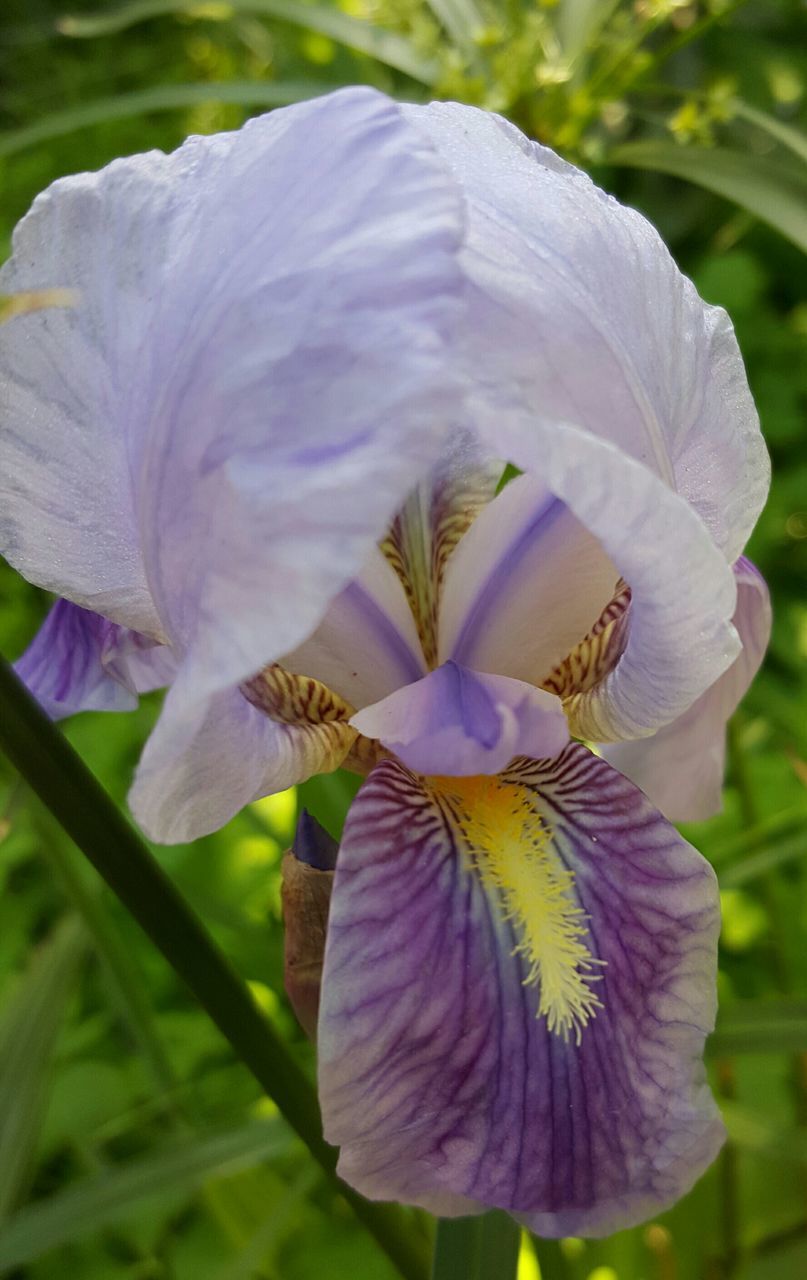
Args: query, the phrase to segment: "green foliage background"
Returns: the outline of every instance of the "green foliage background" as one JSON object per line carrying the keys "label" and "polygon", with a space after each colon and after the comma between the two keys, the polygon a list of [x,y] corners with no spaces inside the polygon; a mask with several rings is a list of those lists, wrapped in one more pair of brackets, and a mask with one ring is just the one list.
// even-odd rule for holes
{"label": "green foliage background", "polygon": [[[187,4],[162,0],[85,4],[80,19],[59,0],[4,0],[0,21],[0,252],[35,194],[56,177],[152,147],[171,149],[189,133],[237,127],[249,113],[350,82],[365,81],[405,98],[452,97],[494,108],[591,171],[600,183],[650,216],[706,299],[726,305],[734,320],[774,462],[774,490],[749,548],[772,587],[776,626],[766,666],[733,722],[724,814],[685,833],[713,860],[723,889],[719,1027],[709,1046],[713,1083],[724,1104],[731,1140],[723,1156],[685,1201],[655,1223],[601,1242],[523,1243],[518,1280],[629,1280],[790,1280],[807,1273],[807,302],[804,291],[807,238],[807,24],[804,7],[786,0],[547,0],[342,0],[342,4],[257,0]],[[276,1280],[392,1280],[394,1271],[167,966],[5,762],[0,759],[0,1275],[37,1280]],[[306,1073],[314,1062],[282,995],[278,865],[300,800],[289,794],[251,806],[220,833],[187,846],[158,849],[158,856],[243,975]],[[65,728],[71,740],[120,804],[158,705],[149,697],[134,715],[82,715]],[[30,639],[48,604],[43,594],[0,565],[0,650],[14,658]],[[355,783],[339,775],[305,785],[305,803],[337,831]],[[429,1224],[413,1214],[411,1231],[429,1233]]]}

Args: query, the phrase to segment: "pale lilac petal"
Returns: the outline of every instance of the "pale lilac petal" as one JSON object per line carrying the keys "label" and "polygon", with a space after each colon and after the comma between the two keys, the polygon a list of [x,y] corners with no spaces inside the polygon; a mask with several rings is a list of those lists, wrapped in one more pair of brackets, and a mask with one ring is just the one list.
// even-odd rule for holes
{"label": "pale lilac petal", "polygon": [[474,668],[540,683],[590,629],[612,597],[619,574],[598,542],[559,499],[555,498],[535,476],[522,476],[512,480],[476,520],[457,546],[447,564],[440,616],[440,655]]}
{"label": "pale lilac petal", "polygon": [[450,660],[418,681],[398,690],[382,701],[360,711],[349,723],[367,738],[377,739],[412,770],[421,774],[457,775],[496,774],[518,755],[555,757],[568,742],[568,726],[559,698],[525,683],[502,676],[471,671]]}
{"label": "pale lilac petal", "polygon": [[521,401],[546,419],[572,422],[613,443],[649,468],[693,504],[730,563],[741,552],[766,497],[770,467],[736,340],[725,311],[704,304],[647,221],[594,186],[590,179],[495,115],[471,107],[442,103],[405,109],[439,149],[466,196],[468,216],[464,264],[472,283],[471,365],[499,405]]}
{"label": "pale lilac petal", "polygon": [[260,797],[286,789],[318,773],[327,773],[339,767],[356,734],[343,723],[290,725],[275,722],[251,704],[238,688],[215,695],[205,706],[191,708],[191,718],[172,717],[169,723],[177,726],[177,737],[152,737],[147,741],[128,800],[138,823],[150,837],[166,844],[193,840],[220,828],[247,804]]}
{"label": "pale lilac petal", "polygon": [[724,775],[726,725],[759,669],[770,637],[771,617],[769,593],[764,580],[750,561],[742,556],[734,567],[738,590],[737,605],[733,621],[743,645],[742,651],[729,669],[696,702],[684,715],[651,737],[636,743],[619,743],[602,748],[604,757],[646,793],[653,803],[672,821],[703,821],[721,809]]}
{"label": "pale lilac petal", "polygon": [[703,1043],[714,1022],[718,901],[713,871],[624,778],[577,744],[554,765],[526,762],[506,775],[516,797],[530,796],[551,831],[553,854],[575,874],[574,893],[587,914],[591,953],[601,961],[600,1007],[583,1031],[580,1044],[552,1033],[536,1011],[541,990],[524,982],[528,962],[518,950],[519,928],[465,850],[449,809],[400,765],[385,761],[371,774],[348,815],[331,901],[319,1021],[319,1085],[327,1140],[341,1146],[339,1173],[365,1196],[415,1203],[440,1214],[458,1214],[483,1206],[504,1207],[542,1236],[606,1234],[657,1213],[682,1195],[716,1155],[723,1131],[702,1064]]}
{"label": "pale lilac petal", "polygon": [[438,104],[406,110],[438,147],[464,191],[468,222],[462,263],[469,277],[465,356],[473,420],[485,446],[541,480],[595,538],[633,592],[629,641],[615,669],[576,708],[578,733],[591,741],[646,737],[684,712],[736,658],[740,645],[730,623],[736,596],[728,561],[737,554],[762,504],[768,481],[767,460],[739,355],[722,315],[704,307],[645,220],[603,195],[585,178],[498,119],[472,108]]}
{"label": "pale lilac petal", "polygon": [[317,678],[357,708],[378,701],[397,688],[420,678],[426,671],[417,630],[400,581],[378,547],[374,547],[359,577],[335,598],[316,631],[295,650],[280,660],[286,670]]}
{"label": "pale lilac petal", "polygon": [[131,710],[137,705],[137,694],[169,684],[175,671],[173,657],[167,649],[94,613],[60,599],[52,607],[31,645],[14,665],[18,674],[51,717],[57,719],[85,710]]}
{"label": "pale lilac petal", "polygon": [[76,308],[21,317],[0,332],[0,550],[25,576],[116,621],[170,642],[183,659],[167,709],[178,724],[156,729],[179,746],[179,726],[203,721],[208,695],[239,683],[298,645],[318,625],[329,603],[354,577],[416,480],[435,461],[456,409],[457,374],[447,353],[463,303],[457,255],[462,233],[462,201],[432,146],[389,98],[359,87],[250,120],[238,133],[190,139],[170,157],[155,153],[115,162],[100,173],[61,180],[40,197],[17,231],[14,256],[0,283],[3,292],[55,284],[81,292]]}

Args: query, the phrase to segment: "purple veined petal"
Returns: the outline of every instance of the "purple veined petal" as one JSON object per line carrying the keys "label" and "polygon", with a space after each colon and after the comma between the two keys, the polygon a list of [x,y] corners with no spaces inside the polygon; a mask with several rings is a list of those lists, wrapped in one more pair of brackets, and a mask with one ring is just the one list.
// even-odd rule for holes
{"label": "purple veined petal", "polygon": [[458,544],[447,564],[440,617],[440,655],[475,668],[540,683],[589,630],[613,595],[618,573],[597,541],[560,500],[554,497],[536,477],[523,475],[511,481],[480,515]]}
{"label": "purple veined petal", "polygon": [[[402,1200],[448,1216],[487,1206],[505,1208],[542,1236],[602,1235],[634,1224],[666,1207],[687,1191],[718,1151],[724,1134],[702,1063],[703,1042],[713,1024],[719,915],[715,878],[708,865],[622,776],[577,744],[552,765],[525,761],[499,780],[465,780],[467,816],[452,808],[447,791],[438,792],[391,760],[380,764],[362,788],[348,816],[333,887],[318,1026],[319,1082],[326,1139],[342,1146],[338,1172],[369,1198]],[[579,1035],[563,1038],[538,1011],[545,989],[529,975],[536,958],[547,976],[556,950],[541,943],[540,922],[561,928],[563,912],[590,953],[591,966],[577,972],[598,1000]],[[530,900],[534,911],[522,917],[518,904]],[[501,816],[495,842],[491,805]],[[512,825],[526,810],[527,826]]]}
{"label": "purple veined petal", "polygon": [[173,656],[167,648],[65,600],[59,600],[53,605],[34,640],[15,664],[15,670],[51,717],[57,719],[85,710],[131,711],[137,704],[137,694],[168,685],[176,671]]}
{"label": "purple veined petal", "polygon": [[146,744],[129,797],[130,806],[139,824],[152,839],[165,843],[177,843],[194,839],[220,828],[245,805],[265,795],[284,790],[316,774],[338,769],[357,736],[345,721],[292,725],[272,720],[249,701],[238,688],[215,695],[207,705],[183,706],[182,713],[169,717],[167,723],[176,729],[175,735],[152,736]]}
{"label": "purple veined petal", "polygon": [[735,662],[681,717],[651,737],[636,743],[618,743],[603,748],[604,757],[647,794],[651,801],[672,821],[703,821],[721,809],[724,774],[726,725],[750,685],[760,666],[770,637],[771,617],[769,592],[761,574],[749,560],[742,556],[733,567],[738,587],[737,604],[733,620],[743,646]]}
{"label": "purple veined petal", "polygon": [[500,406],[519,399],[546,419],[572,422],[609,441],[644,464],[694,506],[730,563],[740,554],[764,502],[769,482],[769,462],[733,329],[724,310],[704,305],[691,283],[679,271],[654,228],[645,219],[596,188],[590,179],[495,115],[451,102],[404,108],[442,153],[465,195],[468,219],[463,262],[470,279],[469,367]]}
{"label": "purple veined petal", "polygon": [[[206,712],[184,705],[236,684],[299,644],[318,625],[330,601],[356,574],[417,478],[433,464],[456,409],[457,375],[446,353],[464,304],[457,255],[462,233],[462,201],[432,146],[389,98],[359,87],[251,120],[237,133],[190,139],[170,157],[158,153],[117,161],[100,173],[61,180],[42,196],[17,230],[14,258],[1,277],[4,291],[54,285],[82,291],[76,308],[21,317],[0,334],[0,383],[4,399],[0,470],[0,548],[27,577],[144,632],[168,638],[184,659],[168,710],[190,725]],[[177,726],[156,730],[176,738]]]}
{"label": "purple veined petal", "polygon": [[569,729],[559,698],[516,679],[471,671],[450,660],[414,684],[410,684],[354,715],[349,723],[365,737],[378,740],[411,770],[424,774],[455,775],[498,774],[515,756],[524,755],[552,758],[568,743]]}
{"label": "purple veined petal", "polygon": [[381,700],[395,689],[420,679],[426,668],[415,624],[400,582],[393,569],[378,548],[374,546],[360,576],[336,597],[316,631],[293,652],[281,658],[281,665],[291,672],[316,677],[356,708]]}

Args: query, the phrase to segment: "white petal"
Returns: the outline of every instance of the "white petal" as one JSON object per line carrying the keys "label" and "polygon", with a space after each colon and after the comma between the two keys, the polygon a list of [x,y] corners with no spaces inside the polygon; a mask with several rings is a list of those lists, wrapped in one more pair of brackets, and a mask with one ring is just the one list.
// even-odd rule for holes
{"label": "white petal", "polygon": [[620,743],[604,747],[602,755],[639,787],[664,814],[673,821],[702,821],[720,810],[724,777],[726,725],[759,669],[769,640],[771,624],[770,600],[765,582],[754,566],[743,557],[734,565],[738,588],[737,605],[733,621],[743,645],[742,651],[730,667],[694,704],[684,715],[651,737],[637,743]]}
{"label": "white petal", "polygon": [[618,445],[673,486],[696,508],[729,562],[739,555],[764,501],[769,481],[769,463],[733,330],[723,310],[704,305],[689,280],[682,276],[653,227],[641,215],[618,204],[579,172],[496,116],[455,103],[405,108],[442,152],[464,191],[469,209],[464,265],[484,299],[473,326],[474,364],[480,379],[491,378],[498,399],[521,400],[548,419],[568,420]]}
{"label": "white petal", "polygon": [[479,669],[539,684],[587,633],[613,595],[619,574],[597,541],[558,499],[534,476],[522,476],[510,482],[476,520],[448,560],[440,618],[440,656]]}

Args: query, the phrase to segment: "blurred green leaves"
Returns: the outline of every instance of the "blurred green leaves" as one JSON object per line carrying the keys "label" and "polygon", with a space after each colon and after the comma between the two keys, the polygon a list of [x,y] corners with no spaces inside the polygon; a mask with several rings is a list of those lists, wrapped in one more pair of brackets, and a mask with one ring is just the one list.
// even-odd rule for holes
{"label": "blurred green leaves", "polygon": [[142,1204],[197,1189],[210,1178],[228,1176],[262,1160],[287,1154],[291,1145],[288,1131],[277,1121],[267,1120],[248,1124],[226,1133],[202,1135],[167,1145],[146,1157],[114,1169],[107,1169],[42,1202],[34,1202],[7,1221],[0,1236],[0,1273],[27,1262],[50,1250],[136,1215]]}
{"label": "blurred green leaves", "polygon": [[66,1002],[71,993],[76,967],[87,944],[76,920],[71,918],[64,921],[33,955],[28,970],[19,980],[12,997],[0,1019],[0,1236],[5,1236],[8,1227],[3,1224],[26,1190],[27,1180],[34,1170],[40,1131],[47,1103],[54,1048],[64,1015]]}
{"label": "blurred green leaves", "polygon": [[[765,156],[750,157],[746,152],[722,147],[704,147],[656,140],[630,142],[609,151],[608,159],[613,164],[667,173],[694,183],[735,203],[768,223],[807,253],[807,172]],[[807,150],[807,139],[797,134],[800,141]]]}

